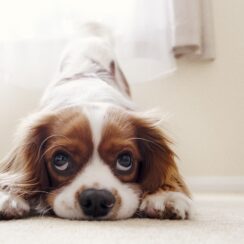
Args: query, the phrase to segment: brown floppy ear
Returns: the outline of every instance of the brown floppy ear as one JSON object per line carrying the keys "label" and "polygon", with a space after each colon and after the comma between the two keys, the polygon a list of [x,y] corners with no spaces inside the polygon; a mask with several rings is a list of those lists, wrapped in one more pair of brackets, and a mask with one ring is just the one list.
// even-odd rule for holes
{"label": "brown floppy ear", "polygon": [[170,147],[171,142],[166,136],[155,122],[151,121],[147,119],[142,119],[140,118],[135,120],[136,131],[138,140],[137,141],[140,152],[142,159],[140,163],[139,173],[138,180],[142,187],[143,191],[150,192],[154,192],[160,188],[165,189],[163,190],[180,191],[189,194],[188,190],[186,186],[179,173],[177,166],[175,162],[175,154]]}
{"label": "brown floppy ear", "polygon": [[24,195],[28,194],[32,191],[41,191],[46,190],[49,186],[48,174],[46,168],[44,160],[41,156],[45,147],[44,143],[46,138],[50,135],[50,129],[51,120],[53,120],[53,116],[51,115],[36,114],[36,115],[29,117],[20,127],[18,132],[14,150],[1,162],[0,171],[0,186],[3,188],[10,189]]}

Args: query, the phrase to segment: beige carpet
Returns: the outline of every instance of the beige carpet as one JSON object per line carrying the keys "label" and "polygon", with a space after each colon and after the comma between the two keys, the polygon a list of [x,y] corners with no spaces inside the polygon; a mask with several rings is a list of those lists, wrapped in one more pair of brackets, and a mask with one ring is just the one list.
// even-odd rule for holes
{"label": "beige carpet", "polygon": [[0,244],[10,243],[39,244],[52,243],[59,244],[63,243],[67,244],[78,243],[100,243],[110,244],[131,243],[149,244],[166,243],[211,243],[215,244],[220,243],[229,243],[234,244],[244,243],[244,195],[238,195],[230,194],[226,195],[213,194],[203,195],[196,195],[195,198],[197,209],[197,214],[194,221],[179,221],[140,219],[133,219],[122,221],[93,222],[81,221],[72,221],[55,218],[39,217],[29,219],[10,221],[0,221]]}

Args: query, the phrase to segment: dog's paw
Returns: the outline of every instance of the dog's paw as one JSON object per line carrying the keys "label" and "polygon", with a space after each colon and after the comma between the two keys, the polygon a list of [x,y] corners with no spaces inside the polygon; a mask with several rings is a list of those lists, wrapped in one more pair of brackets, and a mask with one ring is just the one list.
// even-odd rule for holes
{"label": "dog's paw", "polygon": [[15,196],[9,193],[5,192],[0,192],[0,219],[12,219],[21,218],[27,215],[29,215],[28,214],[30,210],[29,204],[23,199],[21,197]]}
{"label": "dog's paw", "polygon": [[150,194],[144,197],[142,201],[139,209],[143,216],[151,218],[170,219],[188,219],[192,218],[193,212],[192,200],[185,195],[185,194],[178,192],[170,192],[172,191],[166,192],[161,190],[153,194]]}

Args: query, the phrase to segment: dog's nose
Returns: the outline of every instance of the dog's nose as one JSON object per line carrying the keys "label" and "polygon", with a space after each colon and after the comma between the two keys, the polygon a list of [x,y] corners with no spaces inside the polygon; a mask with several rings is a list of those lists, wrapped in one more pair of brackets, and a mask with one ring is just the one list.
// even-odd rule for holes
{"label": "dog's nose", "polygon": [[79,198],[79,202],[82,209],[85,215],[92,217],[99,217],[106,216],[113,207],[115,202],[115,198],[114,198],[113,194],[106,190],[88,189],[87,189],[80,194]]}

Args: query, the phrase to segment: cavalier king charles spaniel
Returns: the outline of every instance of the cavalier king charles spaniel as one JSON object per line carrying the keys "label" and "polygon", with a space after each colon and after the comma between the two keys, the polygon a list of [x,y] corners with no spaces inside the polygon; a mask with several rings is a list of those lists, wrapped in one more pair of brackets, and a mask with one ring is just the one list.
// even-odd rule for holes
{"label": "cavalier king charles spaniel", "polygon": [[175,155],[170,146],[170,141],[161,130],[156,120],[137,110],[130,97],[130,90],[127,82],[116,60],[109,30],[98,24],[87,24],[82,35],[74,39],[67,48],[62,57],[57,74],[53,82],[48,86],[37,111],[22,122],[16,136],[15,146],[0,164],[0,219],[21,218],[35,214],[53,214],[62,218],[82,220],[113,220],[129,218],[134,216],[165,219],[189,219],[192,215],[192,201],[188,190],[179,172],[175,162]]}

